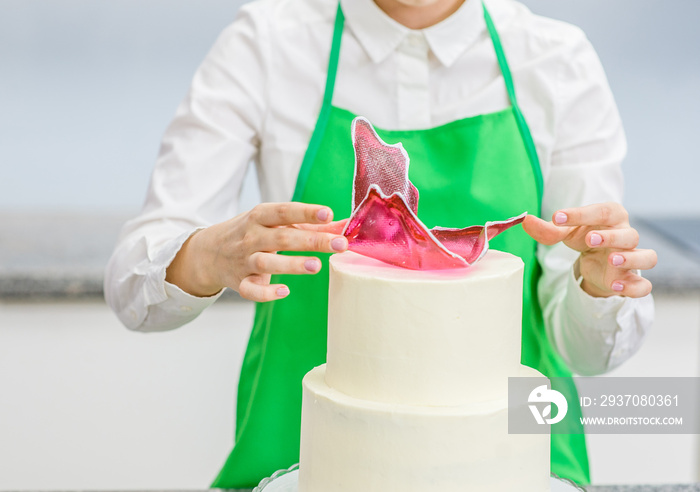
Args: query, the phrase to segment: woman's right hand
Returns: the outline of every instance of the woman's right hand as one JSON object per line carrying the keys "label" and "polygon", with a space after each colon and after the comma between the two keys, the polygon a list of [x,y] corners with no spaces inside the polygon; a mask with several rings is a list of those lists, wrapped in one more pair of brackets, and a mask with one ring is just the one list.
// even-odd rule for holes
{"label": "woman's right hand", "polygon": [[332,210],[326,206],[290,202],[286,203],[263,203],[249,211],[226,221],[198,231],[188,238],[166,271],[166,280],[192,295],[202,297],[214,295],[225,287],[233,288],[245,299],[261,302],[285,298],[289,293],[288,286],[281,284],[270,285],[270,275],[275,274],[316,274],[321,268],[321,260],[312,256],[299,256],[277,255],[278,251],[344,252],[347,248],[347,240],[341,233],[346,221],[332,222]]}

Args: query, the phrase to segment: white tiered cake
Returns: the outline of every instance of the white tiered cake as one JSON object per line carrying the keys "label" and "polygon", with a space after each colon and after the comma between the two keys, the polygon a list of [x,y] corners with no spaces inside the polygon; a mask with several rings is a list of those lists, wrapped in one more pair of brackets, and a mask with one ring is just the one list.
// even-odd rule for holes
{"label": "white tiered cake", "polygon": [[550,470],[550,436],[508,434],[507,403],[508,376],[543,377],[539,372],[520,364],[523,263],[518,257],[492,250],[478,263],[469,268],[437,271],[410,271],[349,252],[331,256],[327,363],[310,371],[304,379],[299,482],[299,492],[357,492],[548,491]]}

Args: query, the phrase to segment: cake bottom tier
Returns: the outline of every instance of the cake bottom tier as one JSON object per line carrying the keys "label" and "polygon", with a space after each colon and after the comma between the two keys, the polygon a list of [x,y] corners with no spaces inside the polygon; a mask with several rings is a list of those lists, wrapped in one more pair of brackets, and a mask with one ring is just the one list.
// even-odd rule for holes
{"label": "cake bottom tier", "polygon": [[[499,491],[540,492],[549,491],[550,463],[550,435],[508,434],[508,412],[507,399],[457,407],[432,407],[389,404],[355,399],[329,387],[325,381],[325,364],[309,372],[304,379],[301,434],[299,492],[432,492]],[[520,377],[543,377],[539,372],[521,365]]]}

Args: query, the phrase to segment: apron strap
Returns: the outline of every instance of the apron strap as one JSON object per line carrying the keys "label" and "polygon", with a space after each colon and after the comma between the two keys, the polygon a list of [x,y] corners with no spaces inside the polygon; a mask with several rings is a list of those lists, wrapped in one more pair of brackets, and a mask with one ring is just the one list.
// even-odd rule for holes
{"label": "apron strap", "polygon": [[517,101],[514,83],[512,76],[502,45],[500,38],[486,5],[482,2],[484,16],[490,36],[494,46],[500,68],[505,81],[506,86],[510,101],[513,107],[519,129],[534,173],[540,204],[537,215],[541,216],[541,204],[543,192],[543,179],[535,144],[527,124]]}
{"label": "apron strap", "polygon": [[332,102],[339,59],[342,35],[344,28],[344,15],[339,1],[337,10],[327,73],[327,78],[321,110],[308,147],[303,160],[298,176],[292,201],[299,201],[303,193],[309,174],[322,140],[332,107]]}

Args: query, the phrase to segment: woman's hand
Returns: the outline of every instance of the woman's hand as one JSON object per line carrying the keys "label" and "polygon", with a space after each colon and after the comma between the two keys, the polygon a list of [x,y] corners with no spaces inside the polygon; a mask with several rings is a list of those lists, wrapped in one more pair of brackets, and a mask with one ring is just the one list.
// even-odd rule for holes
{"label": "woman's hand", "polygon": [[637,231],[630,226],[627,212],[622,205],[612,202],[557,211],[552,218],[552,222],[548,222],[531,215],[527,215],[522,225],[526,232],[534,239],[542,244],[551,245],[562,241],[569,247],[580,252],[579,263],[580,274],[583,278],[581,288],[593,297],[606,297],[614,295],[622,295],[630,297],[643,297],[650,293],[652,288],[652,284],[632,271],[652,269],[658,260],[655,250],[636,249],[640,238]]}
{"label": "woman's hand", "polygon": [[269,285],[271,274],[316,274],[321,268],[321,261],[315,257],[276,255],[278,251],[342,252],[347,249],[347,239],[340,234],[346,221],[332,222],[332,211],[329,207],[294,202],[284,203],[264,203],[247,212],[221,223],[213,225],[194,234],[185,242],[166,272],[166,279],[192,295],[203,297],[214,295],[226,286],[234,289],[244,298],[260,302],[269,301],[285,297],[290,293],[288,287],[282,284]]}

